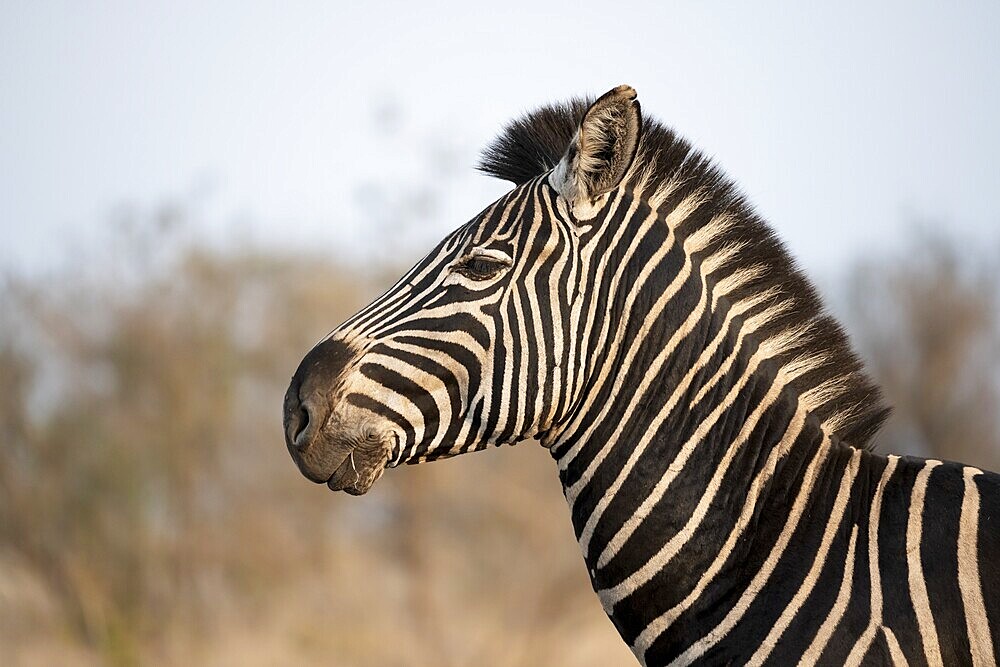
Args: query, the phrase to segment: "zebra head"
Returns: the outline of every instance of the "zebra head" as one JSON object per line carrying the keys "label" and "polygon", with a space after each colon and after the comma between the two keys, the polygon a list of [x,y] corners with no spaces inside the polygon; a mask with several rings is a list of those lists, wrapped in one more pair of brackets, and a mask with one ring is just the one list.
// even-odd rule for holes
{"label": "zebra head", "polygon": [[[366,493],[388,466],[426,461],[535,437],[545,440],[577,399],[583,379],[579,338],[582,265],[589,248],[599,245],[613,199],[624,197],[622,184],[635,159],[642,123],[635,90],[621,85],[576,112],[577,127],[554,129],[550,142],[561,143],[554,154],[551,146],[538,147],[537,155],[563,155],[538,175],[508,175],[518,186],[447,237],[385,293],[335,329],[305,356],[292,379],[284,401],[284,430],[288,450],[306,478],[355,495]],[[483,170],[490,171],[489,152]]]}

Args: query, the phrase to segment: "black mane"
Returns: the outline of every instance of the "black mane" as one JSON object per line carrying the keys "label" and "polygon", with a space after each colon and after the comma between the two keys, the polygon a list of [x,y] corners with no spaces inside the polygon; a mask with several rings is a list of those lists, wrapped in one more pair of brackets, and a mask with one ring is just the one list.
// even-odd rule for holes
{"label": "black mane", "polygon": [[[764,264],[768,271],[733,294],[733,300],[774,287],[794,299],[796,306],[758,330],[763,337],[809,323],[811,334],[803,344],[785,352],[781,362],[806,354],[824,355],[824,363],[790,383],[801,394],[813,388],[821,398],[811,408],[813,413],[847,444],[866,448],[889,414],[876,385],[870,380],[840,324],[827,313],[813,285],[799,269],[769,225],[756,214],[735,185],[709,159],[662,123],[645,115],[639,152],[624,185],[636,187],[664,215],[693,192],[707,193],[707,200],[676,231],[682,239],[721,213],[730,215],[735,222],[710,243],[706,253],[725,246],[742,245],[734,270]],[[565,102],[544,106],[511,122],[481,156],[479,171],[519,185],[554,168],[562,157],[592,99],[575,98]]]}

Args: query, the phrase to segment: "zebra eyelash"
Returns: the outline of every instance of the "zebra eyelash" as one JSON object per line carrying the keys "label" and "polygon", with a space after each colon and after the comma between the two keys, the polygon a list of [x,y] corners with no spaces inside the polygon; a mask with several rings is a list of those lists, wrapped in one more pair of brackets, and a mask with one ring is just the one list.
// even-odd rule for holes
{"label": "zebra eyelash", "polygon": [[497,251],[490,251],[478,250],[456,261],[450,268],[453,275],[458,275],[475,282],[482,282],[495,278],[504,270],[512,266],[512,259],[505,254]]}

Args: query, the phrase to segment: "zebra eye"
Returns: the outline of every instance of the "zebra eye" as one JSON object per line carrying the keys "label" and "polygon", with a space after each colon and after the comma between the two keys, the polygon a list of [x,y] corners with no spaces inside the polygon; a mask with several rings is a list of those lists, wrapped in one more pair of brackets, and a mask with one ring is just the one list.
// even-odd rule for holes
{"label": "zebra eye", "polygon": [[494,277],[511,264],[507,261],[501,259],[485,255],[473,255],[462,260],[453,267],[453,271],[473,280],[486,280]]}

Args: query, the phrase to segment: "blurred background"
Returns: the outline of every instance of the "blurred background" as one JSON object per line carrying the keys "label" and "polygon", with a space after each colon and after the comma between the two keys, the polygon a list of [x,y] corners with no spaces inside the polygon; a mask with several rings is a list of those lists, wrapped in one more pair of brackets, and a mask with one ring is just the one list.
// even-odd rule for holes
{"label": "blurred background", "polygon": [[1000,148],[999,3],[844,2],[829,8],[781,3],[502,3],[105,3],[5,2],[0,11],[0,665],[612,665],[632,662],[591,590],[551,459],[533,444],[392,471],[362,499],[334,494],[301,478],[284,450],[280,401],[292,371],[307,349],[441,238],[508,188],[473,171],[477,153],[508,119],[541,103],[630,83],[638,89],[644,110],[670,123],[721,163],[774,225],[842,318],[896,410],[877,447],[1000,469]]}

